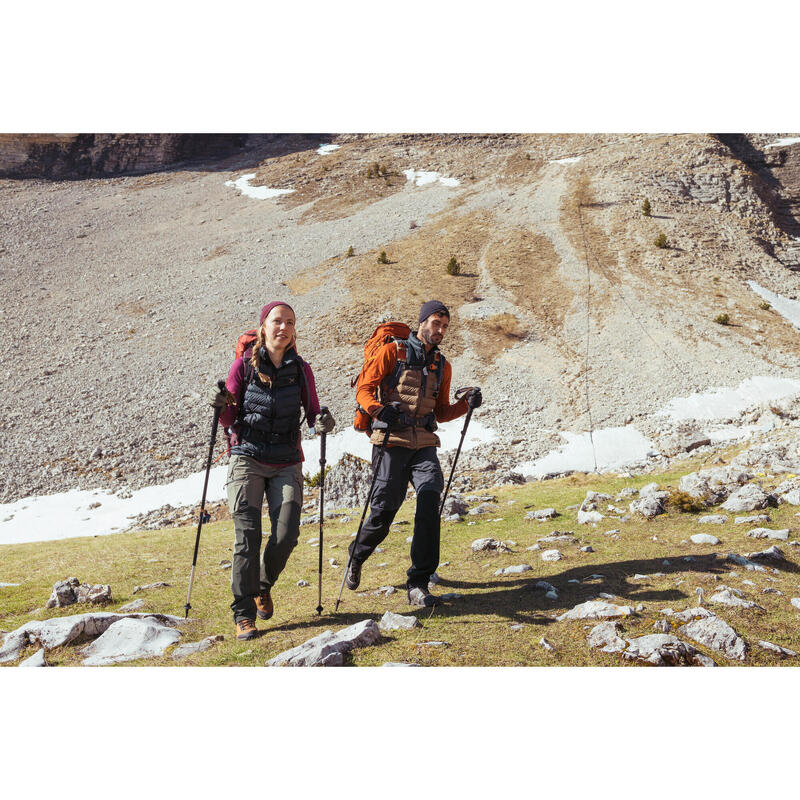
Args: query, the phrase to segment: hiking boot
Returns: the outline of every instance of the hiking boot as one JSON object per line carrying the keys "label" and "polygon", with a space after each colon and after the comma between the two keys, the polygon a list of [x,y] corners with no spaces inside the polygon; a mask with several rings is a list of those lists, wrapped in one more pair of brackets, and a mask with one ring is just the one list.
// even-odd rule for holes
{"label": "hiking boot", "polygon": [[237,640],[248,640],[254,638],[257,634],[257,630],[255,626],[254,620],[245,618],[236,622],[236,636]]}
{"label": "hiking boot", "polygon": [[266,591],[262,591],[255,599],[258,619],[267,620],[273,615],[274,608],[269,589]]}
{"label": "hiking boot", "polygon": [[426,588],[420,587],[408,587],[408,601],[410,605],[421,607],[431,607],[437,604],[437,598],[429,592]]}
{"label": "hiking boot", "polygon": [[362,564],[352,559],[345,578],[345,584],[349,589],[354,590],[358,588],[361,578],[361,572]]}

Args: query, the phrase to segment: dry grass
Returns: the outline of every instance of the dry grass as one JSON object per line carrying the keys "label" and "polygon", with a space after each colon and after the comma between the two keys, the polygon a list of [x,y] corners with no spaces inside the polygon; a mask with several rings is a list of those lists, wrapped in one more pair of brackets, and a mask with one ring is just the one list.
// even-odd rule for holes
{"label": "dry grass", "polygon": [[[655,479],[662,486],[676,486],[680,475],[701,465],[699,459],[678,472],[625,479],[577,474],[560,480],[496,490],[499,512],[475,518],[475,525],[447,523],[443,527],[439,593],[454,592],[463,596],[427,611],[408,609],[403,588],[408,559],[408,525],[394,526],[380,552],[365,564],[360,592],[345,590],[339,615],[331,614],[343,572],[326,564],[331,556],[343,563],[355,524],[325,523],[322,617],[315,613],[318,550],[306,541],[319,535],[316,525],[301,528],[300,542],[274,592],[276,613],[270,622],[258,622],[259,638],[239,643],[231,635],[229,572],[218,563],[231,558],[232,526],[229,520],[204,525],[192,600],[193,621],[181,629],[187,642],[221,632],[226,640],[211,650],[175,663],[169,655],[136,663],[144,665],[257,665],[327,629],[337,629],[365,618],[379,619],[386,610],[417,615],[423,627],[384,635],[379,645],[354,652],[351,663],[364,666],[399,660],[422,665],[525,665],[596,666],[624,664],[619,657],[588,649],[585,639],[591,621],[557,622],[554,617],[602,591],[614,595],[618,604],[645,606],[639,614],[621,621],[627,636],[650,634],[666,605],[678,610],[696,605],[695,588],[704,587],[707,597],[724,584],[739,588],[767,610],[762,612],[716,607],[717,613],[738,631],[750,645],[746,665],[794,665],[797,659],[780,660],[755,645],[760,638],[798,651],[797,613],[788,600],[798,594],[797,550],[781,544],[790,561],[773,573],[744,572],[724,561],[726,553],[764,549],[763,540],[747,539],[745,526],[713,526],[722,546],[693,545],[686,540],[697,528],[694,517],[674,510],[650,521],[636,517],[624,523],[611,519],[597,527],[576,525],[574,505],[580,502],[589,488],[614,493],[626,485],[640,486]],[[195,533],[194,525],[186,528],[0,547],[4,580],[23,584],[4,589],[0,627],[11,631],[29,619],[68,615],[85,609],[78,607],[41,611],[53,583],[73,574],[85,582],[111,583],[115,608],[133,599],[133,586],[164,580],[172,586],[135,596],[146,599],[146,610],[182,615]],[[555,529],[576,532],[577,544],[557,545],[565,557],[551,564],[524,549]],[[471,541],[486,536],[515,541],[512,554],[473,554]],[[525,520],[526,507],[556,507],[562,515],[548,524]],[[793,506],[771,509],[772,527],[788,527],[797,535]],[[48,652],[48,661],[56,665],[80,663],[75,647]],[[515,576],[495,577],[497,568],[523,563],[532,564],[532,571]],[[547,600],[535,581],[546,580],[559,588],[559,600]],[[405,503],[396,520],[407,521],[413,516],[414,500]],[[388,584],[399,590],[388,598],[369,593]],[[557,648],[548,653],[537,644],[543,635]],[[731,664],[723,656],[698,646],[720,664]],[[784,595],[762,593],[765,587],[779,589]],[[430,641],[445,641],[446,648],[422,644]],[[579,546],[591,544],[594,553],[582,553]],[[302,589],[295,584],[302,578],[312,584]],[[616,527],[620,534],[605,535]]]}
{"label": "dry grass", "polygon": [[222,256],[231,254],[231,244],[226,244],[217,246],[203,257],[203,261],[207,262],[215,259]]}

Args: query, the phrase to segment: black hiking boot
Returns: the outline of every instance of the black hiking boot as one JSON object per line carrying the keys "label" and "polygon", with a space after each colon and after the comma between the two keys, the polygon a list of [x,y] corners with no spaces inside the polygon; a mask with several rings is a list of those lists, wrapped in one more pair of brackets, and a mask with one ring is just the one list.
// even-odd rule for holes
{"label": "black hiking boot", "polygon": [[431,607],[436,605],[438,598],[430,593],[426,588],[420,587],[408,587],[408,601],[410,605],[420,607]]}
{"label": "black hiking boot", "polygon": [[361,572],[362,564],[354,560],[356,559],[351,559],[350,565],[346,574],[345,581],[345,585],[351,590],[357,589],[360,583],[361,577]]}

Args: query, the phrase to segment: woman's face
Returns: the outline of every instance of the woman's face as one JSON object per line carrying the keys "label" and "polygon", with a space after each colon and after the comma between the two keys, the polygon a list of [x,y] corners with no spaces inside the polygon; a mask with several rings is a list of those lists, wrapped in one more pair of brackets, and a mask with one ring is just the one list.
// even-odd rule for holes
{"label": "woman's face", "polygon": [[265,343],[268,349],[283,352],[293,343],[295,334],[295,316],[291,309],[281,304],[271,310],[264,322]]}

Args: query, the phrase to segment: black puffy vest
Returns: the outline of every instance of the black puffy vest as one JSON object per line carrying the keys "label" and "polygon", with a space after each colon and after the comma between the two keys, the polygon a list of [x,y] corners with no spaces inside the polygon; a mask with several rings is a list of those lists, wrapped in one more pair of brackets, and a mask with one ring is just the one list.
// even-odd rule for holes
{"label": "black puffy vest", "polygon": [[231,448],[231,453],[248,456],[262,462],[271,464],[296,463],[302,460],[300,427],[302,407],[302,388],[304,384],[303,362],[293,349],[287,351],[280,366],[276,369],[262,347],[259,360],[261,372],[270,378],[270,386],[261,380],[246,358],[245,365],[247,380],[239,418],[239,443]]}

